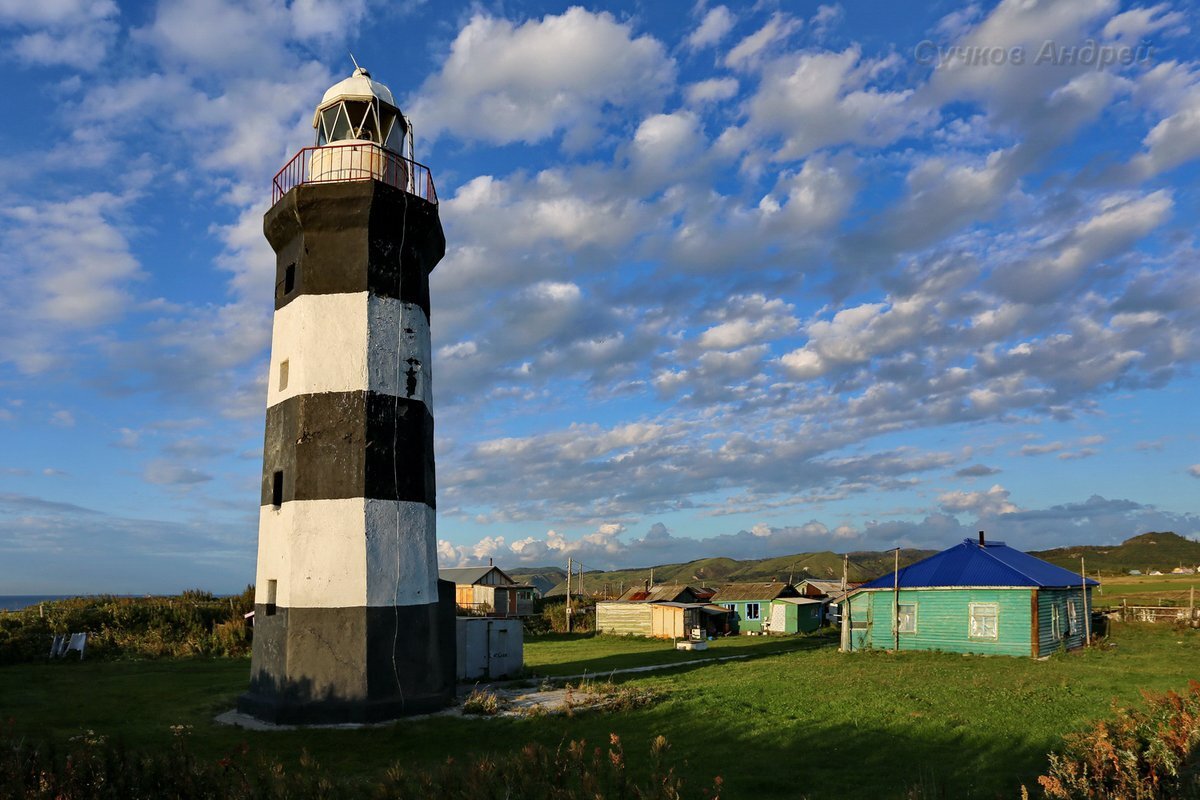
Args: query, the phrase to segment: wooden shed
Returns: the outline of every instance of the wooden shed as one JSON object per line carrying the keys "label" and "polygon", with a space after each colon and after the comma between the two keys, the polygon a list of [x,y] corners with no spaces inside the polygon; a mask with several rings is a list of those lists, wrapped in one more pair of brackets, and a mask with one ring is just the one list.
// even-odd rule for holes
{"label": "wooden shed", "polygon": [[772,635],[804,633],[808,633],[816,630],[821,626],[824,603],[822,599],[813,597],[780,597],[770,603],[770,618],[764,621],[763,631]]}
{"label": "wooden shed", "polygon": [[722,634],[727,626],[728,613],[723,607],[702,603],[670,602],[605,601],[596,604],[596,626],[599,633],[665,638],[690,638],[697,632],[700,637]]}
{"label": "wooden shed", "polygon": [[1086,639],[1086,622],[1091,606],[1091,589],[1099,583],[998,542],[985,542],[982,533],[978,542],[973,539],[863,585],[846,597],[842,619],[842,650],[851,651],[866,649],[937,650],[951,652],[1041,657],[1054,652],[1082,647]]}

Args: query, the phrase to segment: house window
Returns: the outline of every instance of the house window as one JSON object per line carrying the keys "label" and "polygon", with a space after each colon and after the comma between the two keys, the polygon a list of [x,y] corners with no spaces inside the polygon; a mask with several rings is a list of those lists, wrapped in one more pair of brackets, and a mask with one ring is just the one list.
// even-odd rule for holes
{"label": "house window", "polygon": [[723,607],[730,612],[736,612],[736,604],[730,603],[726,603]]}
{"label": "house window", "polygon": [[295,289],[296,267],[294,263],[287,266],[285,270],[284,283],[283,291],[285,295],[290,293]]}
{"label": "house window", "polygon": [[969,603],[969,637],[976,639],[989,639],[994,640],[998,639],[998,603]]}
{"label": "house window", "polygon": [[1076,635],[1079,631],[1079,626],[1075,601],[1072,600],[1067,603],[1067,616],[1068,620],[1067,631],[1068,635]]}
{"label": "house window", "polygon": [[284,360],[279,365],[278,390],[283,391],[287,389],[289,378],[289,360]]}
{"label": "house window", "polygon": [[272,616],[276,614],[277,606],[277,579],[269,579],[267,586],[267,601],[265,605],[265,615]]}
{"label": "house window", "polygon": [[277,509],[282,505],[283,499],[283,471],[275,471],[273,475],[272,486],[272,505]]}
{"label": "house window", "polygon": [[760,603],[746,603],[746,620],[756,620],[760,619]]}
{"label": "house window", "polygon": [[917,604],[903,604],[898,604],[898,633],[917,633]]}
{"label": "house window", "polygon": [[1061,627],[1061,616],[1059,606],[1056,604],[1051,606],[1051,635],[1052,639],[1058,639],[1062,638]]}

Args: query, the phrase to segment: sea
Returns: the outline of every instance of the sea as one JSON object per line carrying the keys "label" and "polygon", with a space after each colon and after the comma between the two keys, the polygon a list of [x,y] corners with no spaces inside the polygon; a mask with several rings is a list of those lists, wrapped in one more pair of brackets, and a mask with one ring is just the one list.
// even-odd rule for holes
{"label": "sea", "polygon": [[6,610],[13,611],[38,605],[39,603],[67,599],[78,595],[14,595],[10,596],[0,595],[0,610]]}

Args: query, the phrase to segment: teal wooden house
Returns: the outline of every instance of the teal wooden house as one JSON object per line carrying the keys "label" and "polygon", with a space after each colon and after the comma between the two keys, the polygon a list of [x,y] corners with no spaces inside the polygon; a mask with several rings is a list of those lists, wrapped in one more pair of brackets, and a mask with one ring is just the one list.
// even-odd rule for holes
{"label": "teal wooden house", "polygon": [[1086,616],[1091,610],[1091,589],[1099,583],[998,542],[986,542],[982,532],[978,541],[969,538],[952,548],[862,585],[848,597],[847,612],[843,615],[841,644],[844,652],[867,649],[934,650],[949,652],[1039,657],[1085,645]]}
{"label": "teal wooden house", "polygon": [[[792,584],[779,582],[749,582],[726,584],[719,588],[709,601],[730,611],[732,632],[743,634],[752,633],[797,633],[800,618],[795,606],[784,607],[790,605],[777,602],[787,598],[798,598],[799,594]],[[778,612],[773,607],[780,605]]]}

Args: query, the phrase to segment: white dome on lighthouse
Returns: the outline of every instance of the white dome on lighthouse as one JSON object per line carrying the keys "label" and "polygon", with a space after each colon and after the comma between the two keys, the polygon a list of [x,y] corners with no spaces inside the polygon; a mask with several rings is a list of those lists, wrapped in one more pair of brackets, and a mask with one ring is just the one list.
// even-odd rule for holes
{"label": "white dome on lighthouse", "polygon": [[359,99],[377,98],[395,107],[394,96],[387,86],[372,79],[369,72],[361,67],[357,67],[351,76],[335,84],[326,91],[319,106],[323,107],[337,100],[346,98]]}
{"label": "white dome on lighthouse", "polygon": [[394,96],[387,86],[372,79],[369,71],[357,65],[352,75],[331,86],[325,93],[314,114],[313,125],[317,132],[316,145],[321,146],[355,143],[372,143],[397,154],[402,154],[404,138],[410,128],[408,122],[395,104]]}

